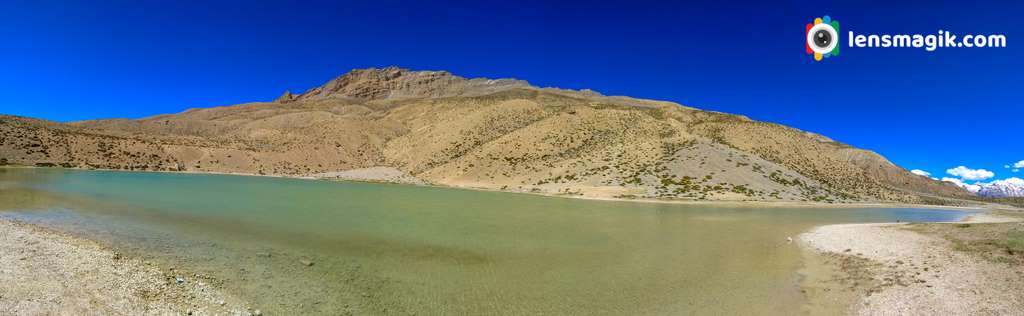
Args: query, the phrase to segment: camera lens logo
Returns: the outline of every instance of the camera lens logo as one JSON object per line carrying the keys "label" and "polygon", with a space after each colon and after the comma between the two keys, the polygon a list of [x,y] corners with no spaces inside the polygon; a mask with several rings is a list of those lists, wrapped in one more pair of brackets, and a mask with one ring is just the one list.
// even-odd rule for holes
{"label": "camera lens logo", "polygon": [[813,23],[806,24],[806,54],[813,54],[815,60],[818,61],[831,56],[835,56],[839,54],[839,47],[838,43],[840,42],[839,33],[840,26],[838,21],[832,19],[827,15],[820,18],[815,18]]}

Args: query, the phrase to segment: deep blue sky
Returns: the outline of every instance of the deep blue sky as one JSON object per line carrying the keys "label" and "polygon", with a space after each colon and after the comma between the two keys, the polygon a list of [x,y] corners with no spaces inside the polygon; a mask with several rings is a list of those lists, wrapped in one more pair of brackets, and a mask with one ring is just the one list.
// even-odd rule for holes
{"label": "deep blue sky", "polygon": [[[818,133],[858,147],[875,150],[908,169],[920,168],[941,176],[945,169],[960,165],[994,171],[997,179],[1017,175],[1002,166],[1024,159],[1024,141],[1020,134],[1024,105],[1022,36],[1024,5],[1016,1],[937,4],[929,0],[915,3],[806,1],[774,3],[722,1],[676,3],[631,1],[617,3],[484,1],[452,2],[373,1],[308,3],[245,1],[141,1],[56,2],[7,0],[0,7],[0,112],[62,121],[118,117],[137,118],[201,107],[271,100],[285,90],[305,91],[351,69],[394,65],[421,70],[447,70],[466,77],[515,77],[543,87],[588,88],[607,94],[669,100],[698,108],[741,114]],[[961,33],[1005,33],[1007,48],[923,50],[844,47],[847,29],[862,33],[933,33],[940,29]],[[842,22],[841,56],[816,63],[804,51],[804,24],[825,13]]]}

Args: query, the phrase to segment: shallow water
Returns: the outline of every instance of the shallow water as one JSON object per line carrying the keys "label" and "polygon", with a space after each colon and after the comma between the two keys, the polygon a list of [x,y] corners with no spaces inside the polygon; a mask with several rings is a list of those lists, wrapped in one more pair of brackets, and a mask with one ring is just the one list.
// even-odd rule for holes
{"label": "shallow water", "polygon": [[223,287],[270,314],[565,315],[728,314],[791,315],[799,312],[802,299],[797,285],[801,251],[785,239],[817,225],[836,223],[903,221],[952,221],[966,214],[953,211],[906,209],[727,208],[656,203],[593,201],[517,194],[397,185],[317,181],[237,176],[77,171],[54,169],[0,169],[0,216],[40,224],[101,241],[126,253],[223,280]]}

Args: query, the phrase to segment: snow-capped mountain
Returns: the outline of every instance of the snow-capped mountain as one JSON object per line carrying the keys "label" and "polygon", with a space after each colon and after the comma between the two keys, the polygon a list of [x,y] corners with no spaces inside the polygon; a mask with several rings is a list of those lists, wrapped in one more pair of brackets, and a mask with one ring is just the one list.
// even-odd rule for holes
{"label": "snow-capped mountain", "polygon": [[988,183],[977,183],[981,188],[977,191],[977,195],[989,197],[1024,197],[1024,179],[1014,177],[1002,180],[998,180]]}
{"label": "snow-capped mountain", "polygon": [[988,183],[982,182],[977,182],[972,184],[966,183],[959,179],[955,178],[944,177],[941,181],[949,182],[961,187],[970,192],[980,196],[991,197],[1024,197],[1024,179],[1013,177],[1001,180],[996,180]]}

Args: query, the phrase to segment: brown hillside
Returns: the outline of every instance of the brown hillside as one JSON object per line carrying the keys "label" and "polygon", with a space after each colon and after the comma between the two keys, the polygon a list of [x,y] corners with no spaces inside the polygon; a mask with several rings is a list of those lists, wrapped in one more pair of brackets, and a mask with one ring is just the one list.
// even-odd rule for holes
{"label": "brown hillside", "polygon": [[668,102],[604,96],[593,92],[533,87],[520,80],[465,79],[445,72],[387,68],[355,70],[299,95],[286,93],[273,102],[200,109],[136,120],[119,119],[76,122],[64,124],[11,116],[0,116],[0,163],[8,164],[134,170],[222,172],[431,183],[439,185],[599,197],[624,197],[711,200],[822,201],[831,202],[878,201],[929,203],[970,195],[956,186],[914,175],[872,152],[850,147],[821,136],[775,124],[753,121],[744,117],[695,109]]}

